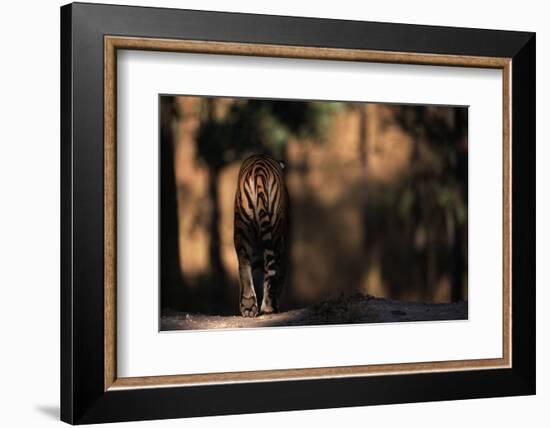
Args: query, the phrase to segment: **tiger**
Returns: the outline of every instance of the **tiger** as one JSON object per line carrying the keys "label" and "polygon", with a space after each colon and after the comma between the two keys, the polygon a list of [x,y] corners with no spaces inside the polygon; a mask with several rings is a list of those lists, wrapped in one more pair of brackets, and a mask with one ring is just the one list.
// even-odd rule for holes
{"label": "tiger", "polygon": [[[240,283],[240,312],[243,317],[255,317],[260,314],[271,314],[279,311],[278,301],[285,283],[287,273],[288,215],[289,198],[284,179],[284,163],[264,154],[257,154],[249,157],[243,161],[239,172],[235,200],[234,225],[234,244],[238,260],[238,267]],[[263,287],[258,287],[262,294],[260,307],[258,307],[258,299],[254,284],[254,276],[263,278],[256,282],[263,283]]]}

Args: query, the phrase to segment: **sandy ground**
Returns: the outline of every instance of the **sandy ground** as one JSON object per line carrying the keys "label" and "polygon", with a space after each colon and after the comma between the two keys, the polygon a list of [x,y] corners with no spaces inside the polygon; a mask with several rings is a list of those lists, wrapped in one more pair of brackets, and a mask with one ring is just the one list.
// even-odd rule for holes
{"label": "sandy ground", "polygon": [[162,313],[161,320],[161,330],[165,331],[176,330],[194,330],[198,329],[241,328],[316,325],[393,322],[449,320],[468,319],[468,306],[466,302],[462,302],[446,304],[410,303],[359,295],[347,297],[343,297],[306,308],[292,310],[276,314],[262,315],[255,318],[244,318],[240,316],[224,316],[195,314],[168,310]]}

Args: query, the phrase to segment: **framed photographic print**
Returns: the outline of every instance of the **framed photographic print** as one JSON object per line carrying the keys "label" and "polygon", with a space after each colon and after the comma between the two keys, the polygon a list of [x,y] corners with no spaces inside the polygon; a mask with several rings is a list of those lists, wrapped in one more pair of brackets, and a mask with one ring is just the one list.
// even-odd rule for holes
{"label": "framed photographic print", "polygon": [[75,424],[535,394],[535,37],[533,33],[74,3],[61,8],[61,252],[61,419]]}

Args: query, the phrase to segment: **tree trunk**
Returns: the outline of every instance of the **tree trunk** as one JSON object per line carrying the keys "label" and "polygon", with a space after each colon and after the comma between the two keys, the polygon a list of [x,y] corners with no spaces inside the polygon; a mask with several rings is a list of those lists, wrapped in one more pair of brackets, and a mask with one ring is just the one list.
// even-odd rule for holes
{"label": "tree trunk", "polygon": [[173,98],[163,97],[161,101],[161,127],[160,150],[160,229],[160,270],[161,292],[161,308],[171,307],[180,308],[183,303],[179,297],[182,286],[182,277],[179,258],[179,237],[177,191],[175,176],[174,154],[175,144],[173,132],[175,109]]}
{"label": "tree trunk", "polygon": [[451,286],[451,302],[457,302],[463,300],[463,295],[462,291],[463,285],[463,276],[465,268],[465,260],[463,252],[463,229],[455,220],[454,241],[452,251],[453,266]]}
{"label": "tree trunk", "polygon": [[212,272],[212,278],[215,288],[214,293],[218,302],[223,300],[225,288],[227,287],[227,277],[221,256],[221,240],[219,228],[221,215],[219,205],[219,189],[218,185],[219,181],[220,169],[212,166],[209,170],[209,180],[208,189],[211,206],[209,228],[210,242],[209,253]]}
{"label": "tree trunk", "polygon": [[361,164],[365,177],[367,176],[368,168],[368,144],[367,111],[368,105],[365,103],[361,103],[359,106],[359,156]]}
{"label": "tree trunk", "polygon": [[[468,244],[468,222],[460,223],[455,217],[454,226],[454,241],[452,249],[453,265],[451,288],[451,298],[453,302],[464,300],[468,297],[463,295],[463,283],[467,268],[467,255],[464,251]],[[459,181],[465,184],[463,191],[463,197],[464,201],[468,202],[468,161],[467,136],[460,134],[459,130],[467,128],[468,117],[466,109],[454,109],[454,126],[456,131],[455,142],[458,154],[456,170]]]}

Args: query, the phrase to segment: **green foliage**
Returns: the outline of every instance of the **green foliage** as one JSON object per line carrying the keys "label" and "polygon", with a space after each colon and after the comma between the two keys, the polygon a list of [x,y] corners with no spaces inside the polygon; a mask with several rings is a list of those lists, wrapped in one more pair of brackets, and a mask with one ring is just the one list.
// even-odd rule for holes
{"label": "green foliage", "polygon": [[[415,169],[409,178],[411,185],[402,190],[399,204],[401,216],[406,217],[412,215],[415,206],[431,207],[430,216],[444,216],[448,214],[460,225],[465,225],[467,220],[467,173],[468,169],[467,162],[468,157],[466,140],[468,109],[464,108],[443,109],[433,106],[420,106],[415,108],[403,107],[397,113],[396,118],[404,131],[410,134],[418,148],[422,143],[435,158],[437,166],[427,171],[420,168]],[[415,159],[420,164],[422,159]]]}
{"label": "green foliage", "polygon": [[316,102],[245,99],[237,100],[208,98],[200,101],[200,115],[201,123],[197,137],[199,157],[211,167],[217,169],[249,153],[261,152],[280,158],[284,157],[287,142],[292,137],[322,142],[330,123],[333,113],[343,108],[343,104],[334,102]]}

